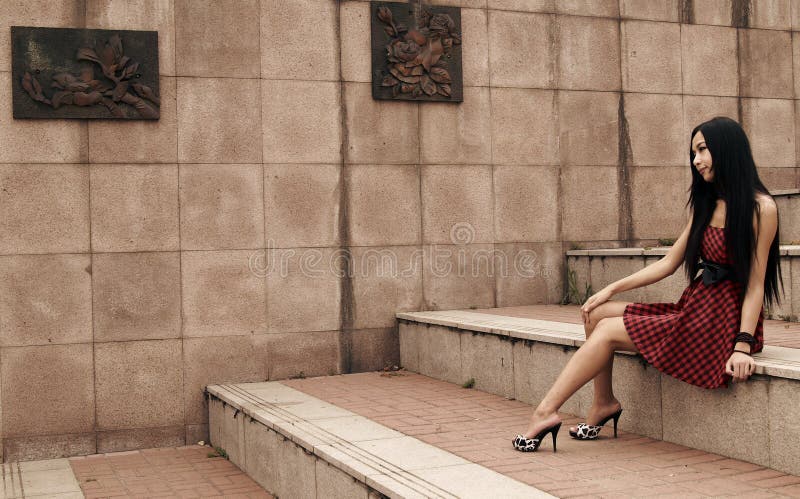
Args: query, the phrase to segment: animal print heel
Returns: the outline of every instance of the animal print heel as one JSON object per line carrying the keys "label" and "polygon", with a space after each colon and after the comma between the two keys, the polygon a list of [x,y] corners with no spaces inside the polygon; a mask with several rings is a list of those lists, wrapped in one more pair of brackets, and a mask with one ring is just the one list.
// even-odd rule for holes
{"label": "animal print heel", "polygon": [[617,429],[618,421],[623,410],[621,409],[599,421],[598,425],[590,425],[582,422],[576,426],[577,431],[570,430],[570,436],[579,440],[593,440],[598,438],[601,429],[608,420],[613,419],[614,425],[614,438],[617,438]]}
{"label": "animal print heel", "polygon": [[535,452],[541,444],[543,439],[548,433],[552,433],[553,448],[553,452],[556,452],[556,439],[562,423],[559,422],[555,425],[544,429],[532,438],[526,438],[521,435],[517,435],[512,442],[515,449],[522,452]]}

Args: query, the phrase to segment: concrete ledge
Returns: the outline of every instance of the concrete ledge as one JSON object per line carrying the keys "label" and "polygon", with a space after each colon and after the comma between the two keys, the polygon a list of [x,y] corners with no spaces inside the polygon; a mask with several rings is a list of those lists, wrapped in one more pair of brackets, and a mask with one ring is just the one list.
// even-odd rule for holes
{"label": "concrete ledge", "polygon": [[230,460],[271,493],[279,497],[371,498],[378,494],[393,497],[553,497],[546,493],[435,447],[277,382],[209,386],[209,423],[211,443],[225,450]]}
{"label": "concrete ledge", "polygon": [[[594,257],[628,257],[665,256],[671,247],[663,246],[665,247],[639,248],[607,248],[579,250],[567,250],[566,255],[570,257],[583,257],[587,256]],[[780,256],[796,256],[800,255],[800,245],[780,245]]]}
{"label": "concrete ledge", "polygon": [[[430,311],[428,312],[405,312],[396,314],[397,319],[412,322],[449,327],[460,330],[490,334],[511,339],[532,341],[579,348],[585,341],[583,325],[505,316],[467,311]],[[800,380],[800,349],[771,346],[765,346],[762,352],[753,356],[756,361],[756,374],[781,378]],[[618,356],[632,356],[633,354],[626,352],[617,352]],[[403,351],[401,337],[401,359]]]}
{"label": "concrete ledge", "polygon": [[[626,353],[618,353],[615,358],[614,391],[626,409],[619,424],[624,430],[774,468],[791,474],[800,474],[800,447],[785,443],[800,441],[800,429],[790,422],[800,420],[800,408],[794,401],[800,393],[800,350],[766,345],[763,352],[755,355],[756,372],[747,383],[734,384],[728,389],[706,390],[678,381],[648,365],[639,357]],[[532,404],[539,402],[577,348],[584,343],[583,325],[505,316],[468,311],[398,312],[401,362],[407,370],[458,384],[473,378],[475,388]],[[580,416],[585,415],[591,405],[592,387],[590,382],[566,402],[561,410]]]}
{"label": "concrete ledge", "polygon": [[[579,250],[566,251],[566,263],[569,270],[574,273],[576,290],[579,295],[588,287],[596,291],[612,282],[629,275],[655,262],[666,254],[669,248],[661,247],[652,249],[634,248]],[[783,290],[785,294],[780,305],[775,306],[770,312],[773,318],[800,316],[800,249],[800,245],[780,245]],[[684,274],[684,269],[680,268],[672,275],[658,282],[645,287],[620,293],[615,299],[637,302],[676,302],[688,283]],[[786,217],[796,217],[800,226],[800,205],[797,213],[785,212]],[[793,236],[793,240],[800,240],[800,232]]]}

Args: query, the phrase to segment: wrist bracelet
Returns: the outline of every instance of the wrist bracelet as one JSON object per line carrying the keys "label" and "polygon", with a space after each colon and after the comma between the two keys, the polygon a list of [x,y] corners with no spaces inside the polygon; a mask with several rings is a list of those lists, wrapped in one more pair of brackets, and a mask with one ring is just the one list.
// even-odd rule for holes
{"label": "wrist bracelet", "polygon": [[735,349],[732,351],[735,352],[742,353],[751,357],[752,357],[752,354],[750,353]]}
{"label": "wrist bracelet", "polygon": [[734,343],[740,343],[738,342],[746,343],[751,347],[751,352],[756,342],[755,338],[752,334],[745,332],[739,332],[735,338]]}

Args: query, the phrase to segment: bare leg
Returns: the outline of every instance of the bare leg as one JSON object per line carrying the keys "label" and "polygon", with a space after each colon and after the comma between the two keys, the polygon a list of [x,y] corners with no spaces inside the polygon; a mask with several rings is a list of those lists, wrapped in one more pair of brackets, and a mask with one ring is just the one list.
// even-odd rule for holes
{"label": "bare leg", "polygon": [[560,421],[557,411],[565,401],[587,382],[596,376],[608,365],[612,358],[615,350],[638,351],[625,330],[622,317],[613,317],[600,320],[587,340],[572,357],[551,388],[537,407],[532,416],[528,429],[523,436],[530,438],[545,428],[553,425]]}
{"label": "bare leg", "polygon": [[[592,405],[587,414],[586,423],[595,424],[604,417],[615,412],[622,407],[613,394],[612,381],[612,373],[614,356],[612,355],[608,361],[594,378],[594,396]],[[589,315],[589,322],[584,324],[587,339],[591,336],[599,321],[605,318],[621,317],[629,302],[615,301],[609,301],[594,309]],[[571,431],[577,430],[572,426]]]}

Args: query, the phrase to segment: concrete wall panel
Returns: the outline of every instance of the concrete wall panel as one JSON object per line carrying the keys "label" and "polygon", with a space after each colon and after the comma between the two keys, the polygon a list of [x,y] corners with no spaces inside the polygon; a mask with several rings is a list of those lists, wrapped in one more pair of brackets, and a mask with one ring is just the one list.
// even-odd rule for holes
{"label": "concrete wall panel", "polygon": [[87,269],[91,267],[91,255],[72,254],[50,255],[24,255],[0,257],[0,346],[25,346],[59,344],[88,343],[92,342],[92,278]]}
{"label": "concrete wall panel", "polygon": [[622,49],[622,87],[626,92],[681,93],[682,88],[681,73],[681,36],[679,24],[626,20],[621,23]]}
{"label": "concrete wall panel", "polygon": [[562,201],[561,220],[562,228],[561,233],[563,240],[570,241],[603,240],[615,240],[619,235],[618,224],[620,223],[619,184],[616,166],[564,166],[561,170],[560,186]]}
{"label": "concrete wall panel", "polygon": [[557,210],[558,202],[558,168],[551,166],[495,166],[493,178],[494,192],[494,234],[495,242],[545,242],[558,240],[559,222]]}
{"label": "concrete wall panel", "polygon": [[533,14],[517,12],[504,12],[497,10],[490,10],[488,14],[489,36],[489,61],[491,85],[501,87],[536,88],[552,88],[555,83],[555,54],[549,41],[554,35],[553,17],[545,14]]}
{"label": "concrete wall panel", "polygon": [[567,16],[556,16],[556,44],[559,49],[558,58],[557,86],[564,89],[613,91],[621,89],[620,70],[619,24],[616,20],[589,17]]}
{"label": "concrete wall panel", "polygon": [[484,87],[478,88],[464,88],[464,102],[456,106],[450,103],[430,103],[419,108],[420,130],[419,129],[421,158],[421,163],[464,164],[482,164],[489,163],[492,151],[491,147],[492,143],[487,138],[490,134],[490,90]]}

